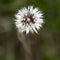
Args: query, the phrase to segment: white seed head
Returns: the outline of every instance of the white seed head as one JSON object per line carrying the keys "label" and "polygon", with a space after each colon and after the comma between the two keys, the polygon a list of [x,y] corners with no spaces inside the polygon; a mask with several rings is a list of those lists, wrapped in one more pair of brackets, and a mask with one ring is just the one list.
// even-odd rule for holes
{"label": "white seed head", "polygon": [[17,14],[14,16],[16,17],[15,22],[17,29],[21,32],[26,32],[27,35],[29,32],[34,33],[34,32],[39,33],[36,31],[40,29],[41,26],[42,28],[43,18],[42,20],[43,15],[42,17],[43,13],[42,15],[41,11],[38,10],[38,8],[33,8],[33,6],[28,6],[28,8],[25,8],[25,7],[19,10]]}

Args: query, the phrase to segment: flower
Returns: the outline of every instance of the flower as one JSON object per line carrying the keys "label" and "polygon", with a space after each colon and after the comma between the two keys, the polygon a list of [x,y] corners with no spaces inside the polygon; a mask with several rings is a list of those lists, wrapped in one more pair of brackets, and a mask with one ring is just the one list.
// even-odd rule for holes
{"label": "flower", "polygon": [[25,8],[25,7],[19,10],[17,14],[14,16],[16,17],[15,22],[16,26],[20,32],[26,32],[27,35],[29,32],[34,33],[34,32],[39,33],[36,31],[40,29],[40,27],[42,27],[43,20],[42,17],[43,17],[42,14],[43,16],[42,12],[37,9],[39,8],[33,8],[33,6],[28,6],[28,8]]}

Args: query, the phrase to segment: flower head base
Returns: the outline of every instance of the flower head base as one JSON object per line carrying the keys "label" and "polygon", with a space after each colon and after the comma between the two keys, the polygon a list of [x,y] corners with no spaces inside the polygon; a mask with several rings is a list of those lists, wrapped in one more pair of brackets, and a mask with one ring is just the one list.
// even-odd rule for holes
{"label": "flower head base", "polygon": [[15,22],[16,26],[20,32],[26,32],[27,35],[30,31],[32,34],[35,30],[36,33],[39,33],[36,31],[40,29],[40,27],[42,27],[43,20],[42,17],[43,17],[41,11],[38,10],[38,8],[33,8],[33,6],[28,6],[28,8],[25,8],[25,7],[19,10],[17,14],[15,15],[16,17]]}

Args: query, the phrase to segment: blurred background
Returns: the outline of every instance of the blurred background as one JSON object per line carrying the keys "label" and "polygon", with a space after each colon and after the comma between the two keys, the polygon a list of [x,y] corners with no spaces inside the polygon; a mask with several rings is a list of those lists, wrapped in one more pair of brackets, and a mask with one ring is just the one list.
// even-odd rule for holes
{"label": "blurred background", "polygon": [[38,7],[44,14],[44,22],[43,26],[39,32],[39,41],[40,39],[39,45],[41,54],[40,54],[43,59],[41,60],[60,60],[60,0],[0,0],[0,60],[23,60],[20,58],[24,58],[22,57],[21,48],[21,43],[18,39],[17,36],[16,26],[15,28],[14,21],[15,17],[14,16],[15,14],[20,8],[30,6],[28,5],[33,5],[34,7]]}

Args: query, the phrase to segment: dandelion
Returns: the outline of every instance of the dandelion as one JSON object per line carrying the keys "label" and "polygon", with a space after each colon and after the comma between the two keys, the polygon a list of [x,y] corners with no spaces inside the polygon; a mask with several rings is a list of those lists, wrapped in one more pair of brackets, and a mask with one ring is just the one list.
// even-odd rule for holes
{"label": "dandelion", "polygon": [[20,32],[25,32],[26,34],[30,33],[28,32],[35,33],[33,32],[38,33],[38,31],[40,28],[41,26],[42,28],[43,19],[42,18],[43,16],[41,15],[43,15],[41,11],[38,10],[38,8],[34,8],[33,6],[28,6],[28,8],[25,8],[25,7],[19,10],[17,14],[14,16],[16,17],[15,22],[16,26]]}

